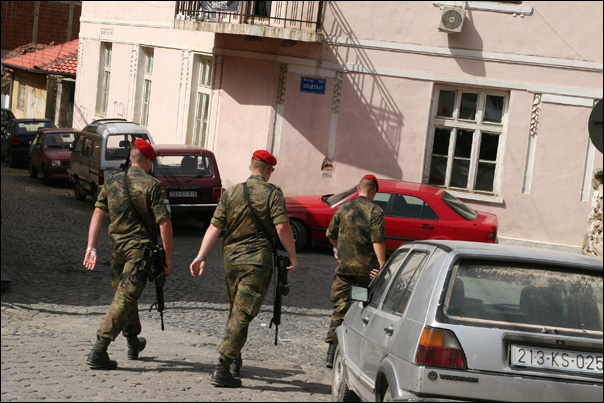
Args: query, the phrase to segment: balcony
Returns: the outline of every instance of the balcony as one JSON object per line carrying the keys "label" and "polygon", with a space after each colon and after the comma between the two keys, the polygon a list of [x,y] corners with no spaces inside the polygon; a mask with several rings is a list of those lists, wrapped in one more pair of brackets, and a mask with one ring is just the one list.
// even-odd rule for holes
{"label": "balcony", "polygon": [[295,41],[312,42],[321,43],[323,39],[321,28],[324,1],[176,1],[173,29],[190,30],[271,38]]}

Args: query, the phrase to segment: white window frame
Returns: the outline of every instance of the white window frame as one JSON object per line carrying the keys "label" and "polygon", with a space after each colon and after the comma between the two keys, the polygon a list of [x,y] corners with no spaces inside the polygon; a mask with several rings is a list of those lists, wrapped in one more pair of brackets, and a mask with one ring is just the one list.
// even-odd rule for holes
{"label": "white window frame", "polygon": [[99,66],[99,76],[97,94],[97,104],[96,111],[97,115],[103,116],[107,115],[108,102],[110,82],[112,57],[112,42],[101,42]]}
{"label": "white window frame", "polygon": [[139,49],[139,55],[137,69],[136,90],[133,120],[138,123],[144,126],[148,126],[149,121],[152,86],[153,67],[154,63],[154,48],[141,46]]}
{"label": "white window frame", "polygon": [[212,82],[214,62],[213,58],[196,55],[194,59],[194,67],[192,79],[192,95],[191,93],[189,128],[187,138],[187,144],[191,144],[206,147],[207,138],[212,99]]}
{"label": "white window frame", "polygon": [[[503,166],[503,160],[505,152],[507,125],[510,97],[510,92],[481,88],[434,85],[431,115],[424,168],[423,183],[429,184],[434,141],[436,128],[451,129],[448,149],[446,174],[444,185],[438,185],[459,197],[485,201],[500,202]],[[479,161],[480,145],[483,132],[499,134],[492,192],[475,189]],[[470,166],[468,176],[468,184],[466,188],[451,187],[451,180],[458,129],[473,131],[472,146],[470,158]],[[501,123],[482,122],[485,102],[487,95],[500,96],[504,97]],[[474,93],[478,95],[475,121],[460,119],[459,115],[462,93]],[[437,117],[439,96],[441,90],[456,92],[454,108],[452,117]]]}
{"label": "white window frame", "polygon": [[18,95],[17,109],[24,111],[25,109],[26,88],[26,80],[24,79],[19,80]]}

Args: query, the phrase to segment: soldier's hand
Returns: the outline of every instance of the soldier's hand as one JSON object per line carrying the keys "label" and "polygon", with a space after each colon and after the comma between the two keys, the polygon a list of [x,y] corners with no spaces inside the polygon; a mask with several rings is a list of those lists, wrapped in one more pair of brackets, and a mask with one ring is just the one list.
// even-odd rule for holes
{"label": "soldier's hand", "polygon": [[164,271],[167,279],[169,277],[172,269],[172,264],[171,259],[169,262],[168,260],[164,266]]}
{"label": "soldier's hand", "polygon": [[205,267],[206,262],[199,259],[194,259],[190,265],[190,270],[191,274],[193,277],[197,276],[201,276]]}
{"label": "soldier's hand", "polygon": [[83,264],[87,269],[88,270],[94,270],[96,263],[97,255],[96,250],[91,250],[86,252],[85,258]]}
{"label": "soldier's hand", "polygon": [[371,280],[372,278],[372,281],[377,274],[378,274],[380,269],[379,268],[375,268],[371,270],[371,271],[369,275]]}
{"label": "soldier's hand", "polygon": [[298,262],[296,257],[292,258],[293,257],[289,257],[290,265],[285,268],[289,271],[294,270],[297,266],[298,268]]}

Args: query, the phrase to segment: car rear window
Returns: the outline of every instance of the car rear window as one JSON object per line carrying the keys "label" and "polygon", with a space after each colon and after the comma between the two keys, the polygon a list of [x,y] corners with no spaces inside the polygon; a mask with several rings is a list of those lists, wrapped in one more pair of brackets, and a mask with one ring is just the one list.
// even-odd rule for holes
{"label": "car rear window", "polygon": [[206,155],[161,155],[156,157],[158,158],[154,167],[154,173],[156,177],[213,177],[213,172],[210,158]]}
{"label": "car rear window", "polygon": [[329,206],[333,206],[352,194],[357,191],[357,187],[356,185],[340,193],[333,195],[327,195],[322,198],[323,202]]}
{"label": "car rear window", "polygon": [[456,276],[453,281],[448,302],[445,306],[445,315],[465,318],[563,328],[578,330],[602,331],[602,321],[603,315],[602,304],[603,282],[602,276],[585,272],[577,272],[574,268],[535,266],[507,262],[503,263],[488,261],[463,260],[457,264]]}
{"label": "car rear window", "polygon": [[148,140],[147,138],[137,134],[116,134],[107,136],[106,142],[105,159],[108,160],[125,160],[128,155],[131,144],[137,139],[142,138]]}
{"label": "car rear window", "polygon": [[478,213],[460,200],[451,194],[447,192],[443,192],[442,200],[446,204],[464,219],[469,221],[474,220],[478,217]]}
{"label": "car rear window", "polygon": [[51,128],[55,126],[49,121],[44,121],[42,122],[21,122],[17,124],[17,135],[22,134],[35,134],[39,128]]}

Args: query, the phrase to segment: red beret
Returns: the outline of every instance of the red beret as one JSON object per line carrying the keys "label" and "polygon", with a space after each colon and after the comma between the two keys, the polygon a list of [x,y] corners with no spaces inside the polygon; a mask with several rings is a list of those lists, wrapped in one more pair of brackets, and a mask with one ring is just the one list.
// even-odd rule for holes
{"label": "red beret", "polygon": [[368,174],[364,176],[363,179],[368,179],[373,181],[376,185],[376,190],[379,190],[379,184],[377,179],[374,175]]}
{"label": "red beret", "polygon": [[134,141],[134,145],[141,151],[141,153],[151,160],[154,161],[156,160],[156,153],[152,146],[146,140],[142,139],[138,139]]}
{"label": "red beret", "polygon": [[276,158],[269,152],[265,150],[256,150],[251,158],[261,160],[272,166],[276,166],[277,162]]}

